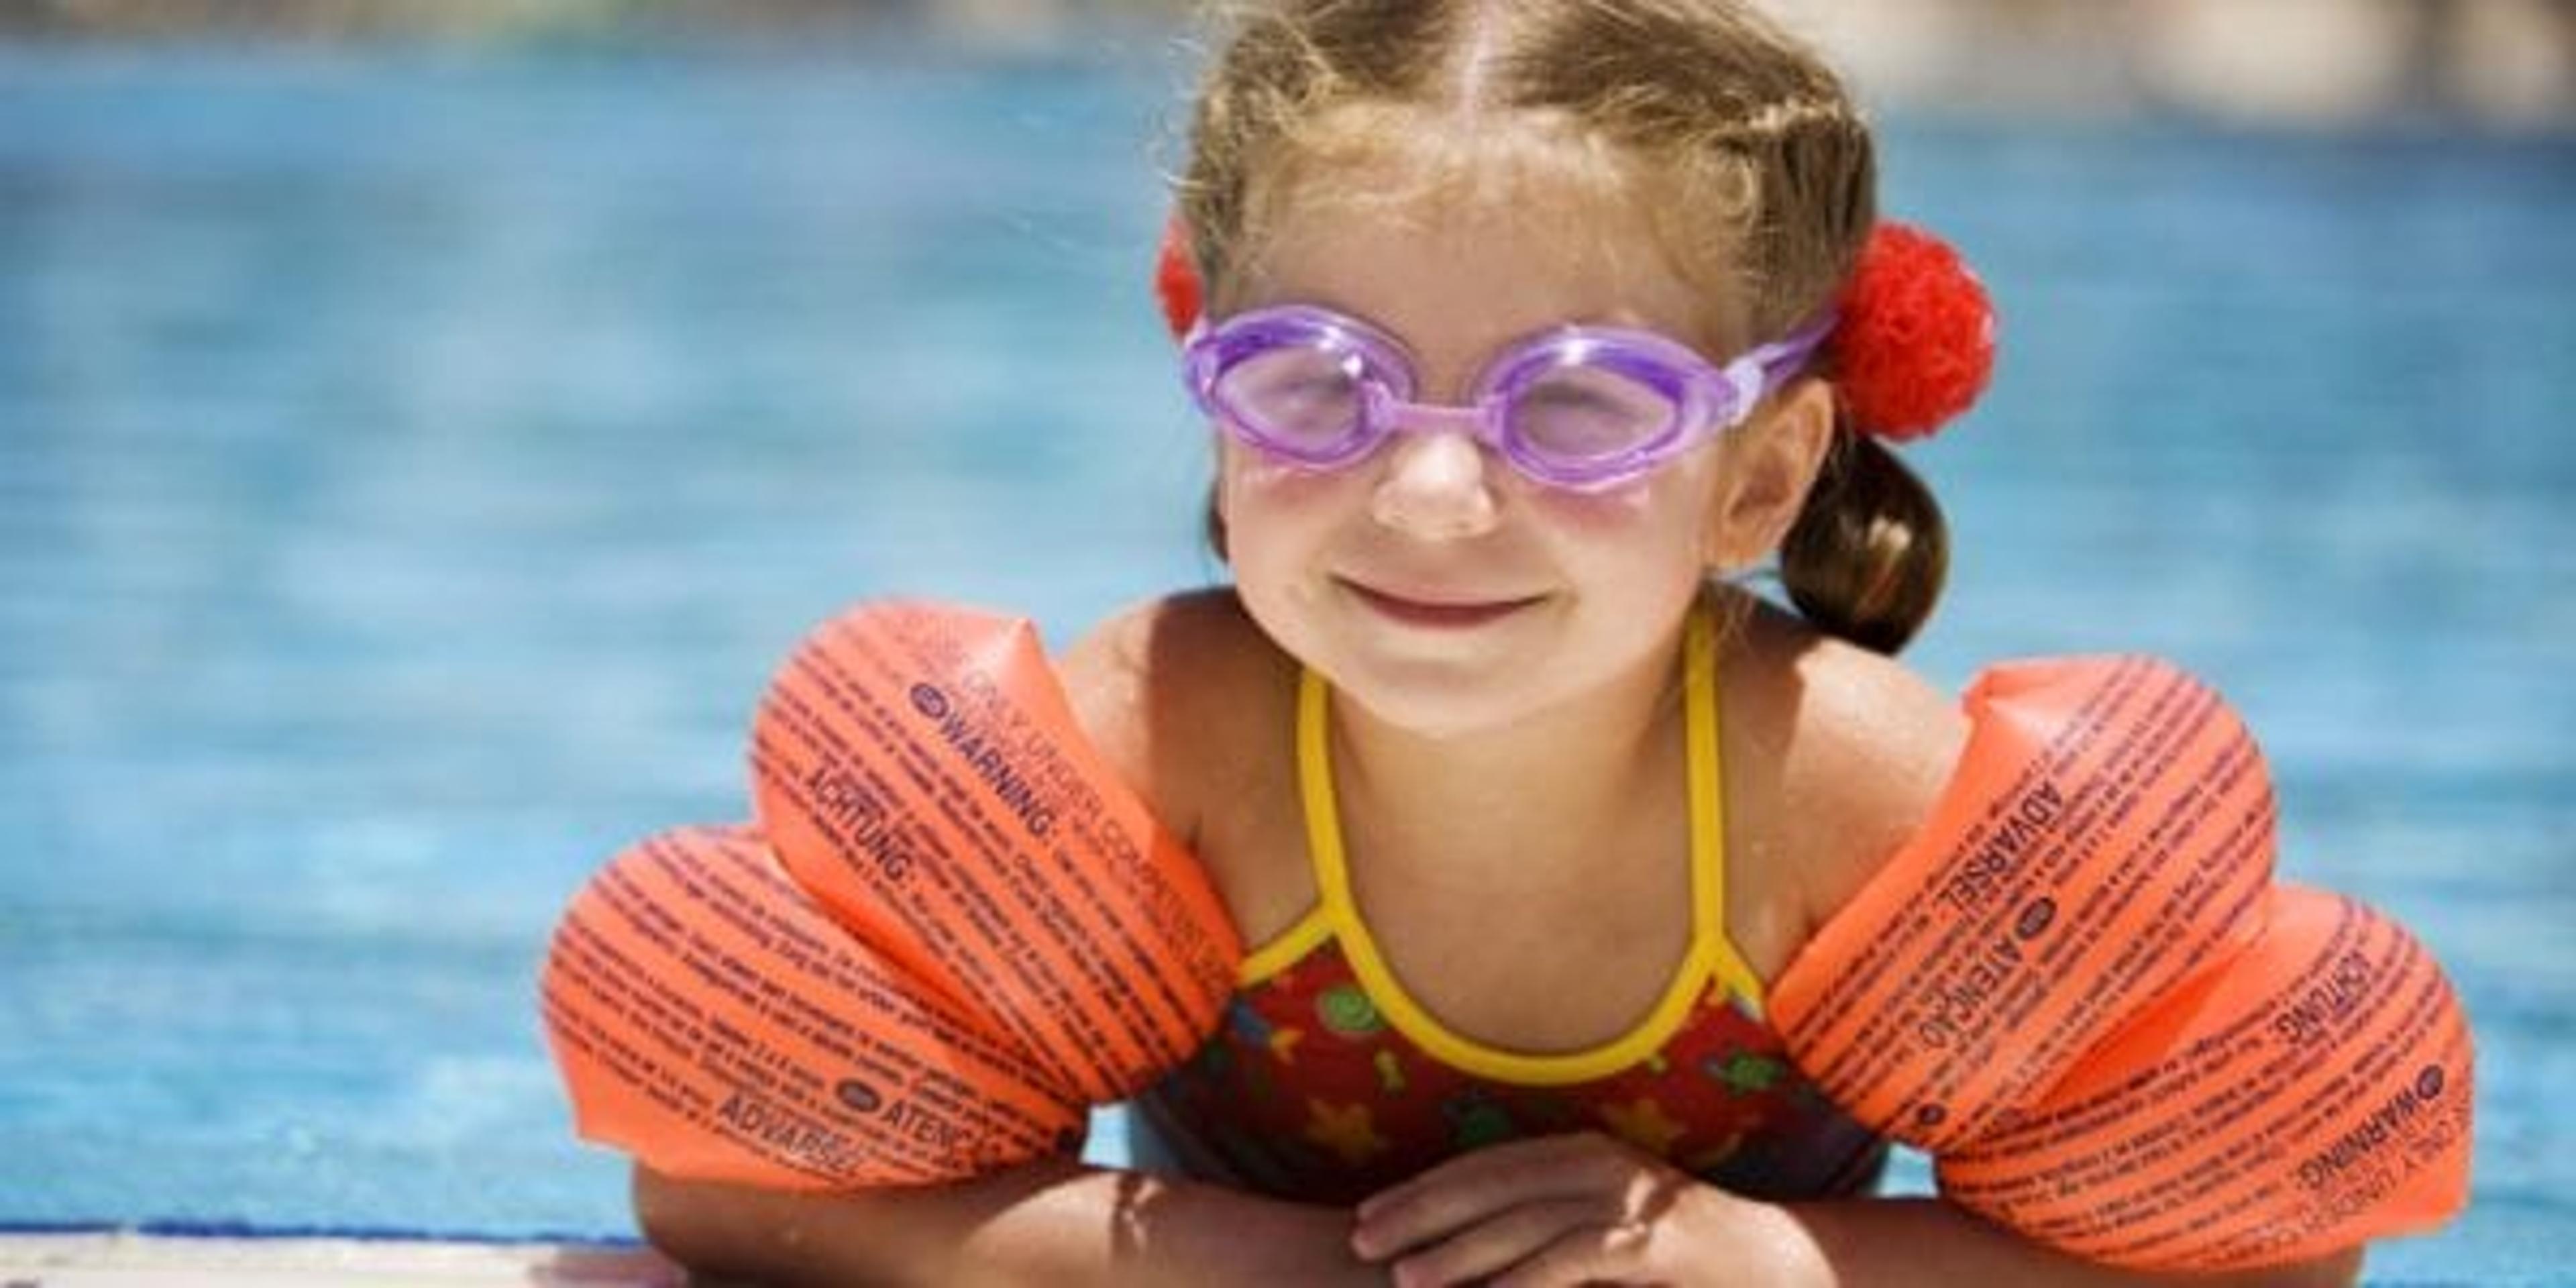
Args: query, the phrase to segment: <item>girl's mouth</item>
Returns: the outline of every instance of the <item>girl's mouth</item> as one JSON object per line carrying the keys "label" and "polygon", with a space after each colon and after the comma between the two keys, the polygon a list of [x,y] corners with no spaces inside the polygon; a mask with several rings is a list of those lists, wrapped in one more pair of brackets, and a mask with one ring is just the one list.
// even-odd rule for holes
{"label": "girl's mouth", "polygon": [[1435,600],[1413,597],[1352,582],[1344,583],[1362,603],[1381,616],[1406,625],[1431,629],[1460,630],[1486,625],[1539,602],[1534,598],[1467,600]]}

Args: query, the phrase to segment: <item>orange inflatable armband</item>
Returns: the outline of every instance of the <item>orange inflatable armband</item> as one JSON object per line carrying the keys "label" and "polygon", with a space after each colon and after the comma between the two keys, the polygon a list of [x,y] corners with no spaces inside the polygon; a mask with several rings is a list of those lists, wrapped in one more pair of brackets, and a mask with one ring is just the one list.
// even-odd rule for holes
{"label": "orange inflatable armband", "polygon": [[2275,804],[2258,749],[2222,700],[2188,676],[2147,658],[2044,661],[1987,672],[1966,695],[1973,731],[1960,765],[1925,826],[1797,956],[1771,990],[1770,1011],[1795,1060],[1859,1121],[1934,1154],[1945,1196],[2030,1238],[2094,1260],[2152,1269],[2215,1270],[2294,1261],[2440,1221],[2466,1199],[2472,1054],[2465,1020],[2436,963],[2401,927],[2353,901],[2271,882]]}
{"label": "orange inflatable armband", "polygon": [[663,1173],[792,1189],[950,1179],[1073,1148],[1084,1116],[1080,1104],[1029,1077],[1026,1061],[967,1010],[939,997],[837,924],[783,871],[762,837],[750,828],[690,827],[654,836],[620,855],[577,895],[558,926],[542,984],[544,1016],[582,1137],[622,1148]]}
{"label": "orange inflatable armband", "polygon": [[545,1019],[581,1132],[673,1174],[801,1189],[960,1179],[1073,1148],[1087,1105],[1126,1096],[1189,1055],[1216,1025],[1241,953],[1230,920],[1199,867],[1085,741],[1027,623],[933,605],[865,607],[826,624],[794,652],[759,707],[751,752],[758,827],[675,829],[621,854],[572,901],[555,935],[542,986]]}
{"label": "orange inflatable armband", "polygon": [[940,607],[897,603],[846,615],[814,632],[780,672],[755,720],[754,802],[786,869],[844,924],[941,995],[977,1006],[1056,1087],[1090,1103],[1118,1099],[1196,1051],[1231,992],[1242,949],[1202,870],[1087,743],[1028,624]]}

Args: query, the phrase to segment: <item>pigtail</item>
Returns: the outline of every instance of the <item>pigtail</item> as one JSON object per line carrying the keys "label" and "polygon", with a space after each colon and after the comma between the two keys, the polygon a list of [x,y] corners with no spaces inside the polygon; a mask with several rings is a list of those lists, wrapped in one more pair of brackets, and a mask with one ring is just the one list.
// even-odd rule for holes
{"label": "pigtail", "polygon": [[1835,447],[1780,551],[1780,578],[1793,605],[1818,629],[1886,655],[1898,652],[1929,619],[1944,586],[1948,565],[1948,527],[1935,497],[1915,473],[1874,436],[1838,428]]}

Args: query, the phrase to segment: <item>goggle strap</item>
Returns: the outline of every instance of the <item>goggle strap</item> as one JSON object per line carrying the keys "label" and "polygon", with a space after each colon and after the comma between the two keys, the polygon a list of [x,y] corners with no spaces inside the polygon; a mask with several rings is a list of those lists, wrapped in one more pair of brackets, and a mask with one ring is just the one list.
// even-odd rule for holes
{"label": "goggle strap", "polygon": [[1810,363],[1819,347],[1832,335],[1839,317],[1831,310],[1781,339],[1756,346],[1728,365],[1731,372],[1737,363],[1750,362],[1760,370],[1760,384],[1757,395],[1774,391],[1803,371]]}

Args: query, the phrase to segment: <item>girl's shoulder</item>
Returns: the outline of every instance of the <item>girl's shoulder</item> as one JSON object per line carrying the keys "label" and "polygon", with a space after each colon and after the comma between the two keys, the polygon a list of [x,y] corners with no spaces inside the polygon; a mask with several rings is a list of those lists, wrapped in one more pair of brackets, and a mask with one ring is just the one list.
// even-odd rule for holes
{"label": "girl's shoulder", "polygon": [[1229,818],[1271,790],[1292,727],[1297,674],[1294,663],[1263,634],[1227,587],[1146,600],[1108,617],[1056,659],[1075,717],[1111,764],[1181,838],[1198,846],[1211,819]]}
{"label": "girl's shoulder", "polygon": [[1967,724],[1957,701],[1894,659],[1823,634],[1784,611],[1763,604],[1751,610],[1731,637],[1723,665],[1726,711],[1727,787],[1735,834],[1775,862],[1766,865],[1785,899],[1770,904],[1795,922],[1766,928],[1770,956],[1780,963],[1850,899],[1927,817],[1948,781],[1966,741]]}

